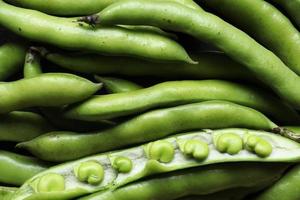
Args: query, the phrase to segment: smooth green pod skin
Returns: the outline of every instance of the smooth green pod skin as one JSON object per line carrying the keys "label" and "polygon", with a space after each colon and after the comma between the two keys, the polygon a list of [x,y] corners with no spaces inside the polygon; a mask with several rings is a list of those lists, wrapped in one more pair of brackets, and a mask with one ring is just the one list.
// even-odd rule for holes
{"label": "smooth green pod skin", "polygon": [[267,91],[231,82],[219,80],[202,80],[198,81],[172,81],[161,83],[147,88],[125,93],[94,96],[87,100],[79,104],[66,109],[64,116],[67,118],[84,120],[89,121],[96,121],[106,119],[110,119],[127,115],[140,113],[148,110],[160,107],[167,107],[190,103],[211,100],[225,100],[256,109],[284,124],[295,124],[299,123],[299,115],[292,109],[273,96]]}
{"label": "smooth green pod skin", "polygon": [[236,26],[247,33],[259,42],[272,51],[292,70],[300,76],[300,34],[296,28],[293,25],[289,19],[276,8],[264,0],[242,0],[244,1],[236,0],[199,0],[199,2],[211,9],[225,18],[229,22]]}
{"label": "smooth green pod skin", "polygon": [[277,4],[278,4],[283,7],[290,17],[291,17],[298,27],[299,29],[300,27],[300,12],[299,14],[300,6],[300,0],[268,0]]}
{"label": "smooth green pod skin", "polygon": [[21,70],[22,65],[24,61],[25,55],[25,51],[26,51],[24,46],[16,43],[7,43],[0,46],[0,81],[4,81],[12,75],[18,72],[18,70]]}
{"label": "smooth green pod skin", "polygon": [[8,187],[0,186],[0,199],[3,200],[11,200],[11,196],[12,196],[14,192],[16,192],[18,188],[12,187]]}
{"label": "smooth green pod skin", "polygon": [[[71,162],[65,163],[54,167],[42,172],[29,180],[15,193],[14,200],[36,199],[40,200],[45,199],[50,200],[55,199],[59,196],[62,199],[70,199],[99,191],[112,191],[125,185],[139,180],[151,175],[170,172],[194,167],[219,163],[238,162],[284,162],[291,163],[300,161],[300,144],[284,137],[269,132],[257,131],[247,129],[243,129],[231,128],[233,129],[209,130],[205,130],[202,132],[195,132],[178,135],[152,142],[166,142],[173,145],[174,157],[169,163],[161,162],[148,156],[147,149],[151,143],[146,144],[128,149],[95,155]],[[216,141],[221,135],[230,133],[238,135],[244,139],[251,136],[255,136],[268,142],[272,145],[273,151],[268,157],[260,157],[258,153],[242,148],[239,154],[231,155],[227,153],[222,153],[216,149]],[[83,163],[89,162],[94,161],[101,164],[104,170],[104,178],[100,184],[96,185],[81,182],[73,172],[76,167]],[[36,183],[40,182],[40,179],[49,174],[55,174],[63,177],[65,181],[65,190],[60,192],[47,193],[39,192],[36,188]],[[186,155],[183,150],[182,145],[185,141],[200,140],[206,143],[209,147],[209,154],[207,158],[201,161]],[[119,157],[125,157],[131,160],[133,168],[129,173],[119,173],[114,167],[114,160]],[[244,178],[249,179],[246,174],[241,174]],[[230,170],[234,173],[236,170]]]}
{"label": "smooth green pod skin", "polygon": [[[15,5],[30,9],[42,11],[42,12],[54,15],[67,16],[73,16],[93,14],[98,12],[102,10],[106,7],[121,0],[76,0],[78,1],[66,0],[62,1],[58,0],[6,0],[6,1]],[[177,2],[189,7],[196,9],[202,9],[198,5],[191,0],[171,0]]]}
{"label": "smooth green pod skin", "polygon": [[300,197],[299,189],[300,185],[300,165],[298,164],[289,171],[277,182],[265,191],[253,199],[254,200],[298,200]]}
{"label": "smooth green pod skin", "polygon": [[247,68],[259,79],[271,88],[278,95],[297,109],[300,109],[300,79],[298,75],[291,70],[273,53],[258,43],[248,35],[216,16],[207,12],[194,10],[183,6],[174,2],[166,2],[136,1],[124,1],[113,4],[97,14],[89,17],[93,23],[100,23],[103,25],[115,24],[134,25],[149,25],[156,26],[165,30],[170,30],[183,32],[208,43],[214,45],[223,51],[233,59],[242,64]]}
{"label": "smooth green pod skin", "polygon": [[35,175],[47,169],[50,165],[49,163],[43,162],[35,158],[21,155],[1,150],[0,151],[0,182],[3,183],[10,184],[18,186],[21,185],[26,181]]}
{"label": "smooth green pod skin", "polygon": [[48,132],[54,130],[46,120],[41,116],[35,113],[19,111],[14,111],[4,115],[0,115],[0,141],[21,142],[27,141],[32,139],[40,135]]}
{"label": "smooth green pod skin", "polygon": [[119,27],[103,27],[96,29],[90,26],[80,25],[74,22],[75,18],[61,18],[47,15],[38,11],[19,8],[8,4],[1,0],[0,5],[1,9],[0,14],[0,25],[21,36],[34,41],[43,42],[63,48],[67,49],[84,50],[104,54],[108,54],[129,56],[166,61],[174,61],[194,63],[181,45],[167,37],[153,33],[127,29]]}
{"label": "smooth green pod skin", "polygon": [[94,78],[98,81],[103,83],[106,90],[110,93],[120,93],[132,91],[138,90],[143,88],[143,87],[131,81],[123,79],[111,77],[94,76],[96,77]]}
{"label": "smooth green pod skin", "polygon": [[248,70],[238,64],[227,57],[222,53],[216,53],[208,52],[195,55],[193,58],[199,64],[175,63],[161,63],[145,62],[147,61],[132,58],[118,57],[109,56],[93,55],[80,55],[80,56],[49,52],[45,51],[43,54],[44,58],[53,63],[64,68],[77,72],[90,74],[109,75],[122,75],[134,77],[143,76],[148,76],[161,77],[171,79],[234,79],[252,81],[255,79]]}
{"label": "smooth green pod skin", "polygon": [[42,74],[42,70],[40,64],[40,55],[32,49],[29,49],[27,52],[25,59],[24,67],[23,71],[24,75],[24,78],[32,78],[37,76],[41,74]]}
{"label": "smooth green pod skin", "polygon": [[59,131],[46,134],[27,142],[20,143],[16,146],[26,149],[34,155],[44,160],[55,161],[61,161],[72,160],[93,154],[121,148],[126,146],[154,140],[184,131],[206,128],[226,128],[233,127],[250,128],[264,130],[271,130],[277,126],[261,113],[253,109],[228,102],[222,101],[206,101],[204,102],[191,104],[151,111],[135,117],[112,128],[97,132],[86,133],[82,134],[74,132],[67,132]]}
{"label": "smooth green pod skin", "polygon": [[250,187],[260,186],[263,187],[272,183],[279,179],[286,168],[286,165],[282,164],[274,164],[274,170],[272,167],[273,165],[268,164],[246,163],[237,163],[235,164],[221,164],[195,168],[197,169],[184,170],[162,176],[152,178],[130,184],[113,191],[100,192],[78,199],[81,200],[140,200],[172,200],[189,195],[203,195],[203,197],[199,196],[199,200],[202,200],[202,198],[211,200],[214,195],[216,200],[227,200],[227,195],[229,200],[234,196],[240,196],[236,194],[243,193],[242,191],[235,193],[227,194],[222,191],[237,187],[241,187],[241,190],[251,190]]}
{"label": "smooth green pod skin", "polygon": [[23,79],[12,82],[6,82],[0,84],[0,113],[7,113],[11,111],[32,107],[39,106],[61,106],[67,104],[74,103],[85,99],[89,97],[97,91],[101,86],[93,83],[88,80],[75,75],[64,73],[47,73],[39,76],[27,79]]}

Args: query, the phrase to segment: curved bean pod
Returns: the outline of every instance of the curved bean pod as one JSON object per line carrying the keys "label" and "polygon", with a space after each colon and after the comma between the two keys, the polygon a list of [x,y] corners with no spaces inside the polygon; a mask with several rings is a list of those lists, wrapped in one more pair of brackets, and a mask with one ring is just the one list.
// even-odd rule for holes
{"label": "curved bean pod", "polygon": [[288,106],[284,104],[266,91],[226,81],[216,80],[204,80],[200,81],[173,81],[160,83],[151,87],[134,91],[128,93],[103,95],[95,96],[79,104],[69,108],[64,115],[69,118],[91,121],[95,121],[105,119],[109,119],[117,117],[140,113],[144,111],[159,107],[165,107],[209,100],[224,100],[229,101],[256,109],[268,115],[273,117],[277,120],[288,124],[292,123],[294,124],[300,121],[297,113]]}
{"label": "curved bean pod", "polygon": [[106,90],[110,93],[121,93],[133,91],[137,90],[142,89],[142,86],[139,85],[131,81],[130,81],[123,79],[111,77],[105,77],[95,76],[95,79],[98,81],[103,83]]}
{"label": "curved bean pod", "polygon": [[259,195],[255,198],[252,200],[297,200],[300,198],[300,194],[298,189],[300,186],[300,165],[297,165],[286,174],[281,179],[268,189],[261,194]]}
{"label": "curved bean pod", "polygon": [[228,102],[222,101],[205,101],[207,102],[196,103],[158,110],[151,111],[147,113],[137,116],[112,128],[97,132],[80,134],[72,132],[51,132],[47,134],[30,141],[18,144],[18,147],[24,148],[28,150],[36,156],[44,160],[55,161],[60,161],[71,160],[96,153],[103,152],[134,144],[145,142],[165,137],[179,132],[205,128],[217,128],[240,127],[251,128],[256,129],[271,130],[277,126],[262,114],[253,109]]}
{"label": "curved bean pod", "polygon": [[0,182],[8,184],[18,185],[17,186],[21,185],[26,181],[32,177],[40,172],[45,170],[46,169],[50,166],[49,163],[42,162],[35,158],[21,155],[1,150],[0,151]]}
{"label": "curved bean pod", "polygon": [[[153,174],[164,173],[206,165],[228,162],[300,162],[300,144],[284,137],[267,132],[244,129],[223,129],[221,130],[207,130],[203,132],[197,132],[178,135],[168,138],[163,139],[139,146],[124,150],[105,153],[88,157],[82,159],[56,166],[38,174],[29,180],[15,193],[14,200],[35,199],[40,200],[45,199],[50,200],[59,198],[64,199],[70,199],[87,194],[98,192],[113,191],[125,185],[139,180]],[[223,137],[229,137],[228,149],[235,147],[240,146],[239,153],[234,154],[230,154],[225,151],[218,151],[219,147],[225,144],[218,141]],[[208,151],[200,158],[199,156],[206,147]],[[235,140],[228,136],[233,134],[237,135]],[[222,183],[223,178],[220,178],[214,181]],[[241,175],[246,179],[251,179],[243,173]],[[234,174],[237,174],[235,169],[230,171]],[[192,154],[188,149],[193,149]],[[274,167],[274,163],[269,167]],[[126,165],[126,171],[123,170]],[[238,168],[241,170],[246,168]],[[241,147],[239,143],[243,144]]]}
{"label": "curved bean pod", "polygon": [[147,62],[142,60],[130,58],[120,57],[116,58],[111,56],[87,55],[83,55],[79,56],[49,52],[43,49],[42,53],[45,58],[51,62],[64,68],[74,71],[83,73],[105,75],[115,75],[138,76],[149,76],[162,77],[170,79],[207,79],[211,78],[222,79],[235,79],[251,81],[255,79],[247,69],[244,68],[221,53],[215,53],[207,52],[193,56],[193,59],[197,61],[199,64],[176,63],[172,64],[166,63],[157,63]]}
{"label": "curved bean pod", "polygon": [[85,50],[104,54],[123,55],[146,58],[150,58],[155,60],[172,61],[179,61],[191,63],[195,63],[188,55],[184,48],[174,41],[167,37],[153,33],[127,29],[120,27],[102,27],[96,30],[90,26],[80,25],[74,22],[75,18],[61,18],[48,15],[37,11],[20,8],[10,5],[1,0],[0,3],[0,25],[28,39],[36,41],[48,43],[63,48],[70,49]]}
{"label": "curved bean pod", "polygon": [[16,111],[12,111],[14,112],[11,112],[6,115],[1,115],[0,118],[1,121],[0,126],[0,141],[22,142],[30,140],[40,135],[48,132],[52,130],[54,130],[53,129],[45,119],[39,115],[34,113],[28,112]]}
{"label": "curved bean pod", "polygon": [[[55,15],[68,16],[85,15],[97,13],[113,3],[120,1],[121,0],[76,0],[78,1],[66,0],[62,1],[58,0],[6,0],[6,1],[15,5],[20,6],[26,8],[42,11],[42,12]],[[191,0],[171,0],[177,2],[194,9],[201,9],[198,5]]]}
{"label": "curved bean pod", "polygon": [[100,85],[95,84],[86,79],[71,74],[57,73],[50,73],[27,79],[24,79],[12,82],[0,83],[0,113],[8,113],[8,112],[24,108],[32,107],[37,106],[61,106],[67,104],[74,103],[83,100],[87,98],[96,92],[100,87]]}
{"label": "curved bean pod", "polygon": [[[156,177],[133,183],[125,186],[113,191],[99,192],[79,199],[82,200],[129,200],[141,200],[139,199],[148,200],[154,199],[157,200],[172,200],[189,195],[201,195],[194,199],[200,200],[204,199],[215,200],[232,200],[232,198],[238,199],[239,196],[246,196],[246,194],[260,189],[249,187],[258,187],[263,188],[278,180],[286,167],[284,164],[275,164],[272,170],[272,165],[268,164],[246,163],[238,163],[231,165],[223,164],[201,167],[194,169],[181,171],[164,175],[165,176]],[[230,188],[240,187],[239,190]],[[182,198],[187,200],[191,198]]]}
{"label": "curved bean pod", "polygon": [[11,196],[12,196],[14,192],[16,192],[18,188],[12,187],[8,187],[0,186],[0,199],[3,200],[11,200]]}
{"label": "curved bean pod", "polygon": [[0,81],[4,81],[12,75],[19,71],[20,70],[25,58],[25,47],[16,43],[5,43],[7,44],[3,44],[0,48]]}
{"label": "curved bean pod", "polygon": [[300,12],[299,14],[300,6],[300,0],[288,0],[290,1],[282,0],[271,0],[269,1],[274,2],[278,4],[284,8],[285,10],[297,25],[298,27],[299,29],[300,27]]}
{"label": "curved bean pod", "polygon": [[298,75],[291,70],[273,53],[265,48],[243,32],[214,15],[203,11],[196,11],[174,2],[161,2],[139,1],[130,0],[132,1],[124,1],[117,3],[111,5],[98,14],[88,17],[87,21],[94,23],[100,23],[103,25],[113,24],[136,25],[153,25],[168,30],[172,30],[186,33],[200,40],[203,40],[214,45],[223,51],[235,60],[244,65],[251,71],[262,81],[276,92],[280,97],[288,102],[296,108],[300,110],[300,79]]}
{"label": "curved bean pod", "polygon": [[41,74],[42,74],[42,70],[40,64],[40,55],[31,47],[27,52],[25,59],[24,68],[24,72],[23,70],[24,76],[24,78],[32,78]]}
{"label": "curved bean pod", "polygon": [[252,36],[252,37],[272,51],[291,69],[300,76],[300,34],[287,17],[269,3],[263,0],[242,0],[244,1],[236,0],[201,0],[199,1],[227,19],[231,23]]}

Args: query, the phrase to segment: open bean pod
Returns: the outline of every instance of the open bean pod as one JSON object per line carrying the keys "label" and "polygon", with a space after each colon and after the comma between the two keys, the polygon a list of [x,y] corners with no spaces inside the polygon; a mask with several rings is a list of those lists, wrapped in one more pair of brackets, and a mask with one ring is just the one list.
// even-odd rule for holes
{"label": "open bean pod", "polygon": [[235,162],[296,162],[300,161],[300,144],[275,134],[271,134],[267,132],[244,129],[224,129],[215,131],[209,130],[179,135],[164,139],[148,143],[144,145],[124,150],[106,153],[85,158],[57,166],[43,172],[35,176],[29,180],[15,193],[14,200],[35,199],[41,200],[45,199],[49,200],[54,199],[69,199],[98,191],[104,191],[110,189],[114,189],[152,174],[156,174],[216,163]]}

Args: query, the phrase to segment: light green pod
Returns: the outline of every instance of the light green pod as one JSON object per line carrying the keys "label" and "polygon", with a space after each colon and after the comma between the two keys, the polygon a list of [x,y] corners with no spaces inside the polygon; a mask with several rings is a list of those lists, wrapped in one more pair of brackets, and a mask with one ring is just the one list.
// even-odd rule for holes
{"label": "light green pod", "polygon": [[[300,75],[300,32],[296,29],[288,18],[276,8],[267,2],[263,0],[198,0],[202,3],[226,19],[226,20],[250,35],[259,42],[275,53],[289,68],[299,75]],[[284,0],[287,2],[292,0]]]}
{"label": "light green pod", "polygon": [[185,50],[181,45],[169,38],[155,33],[128,29],[120,27],[107,26],[96,29],[90,26],[76,23],[76,18],[62,18],[48,15],[38,11],[20,8],[8,4],[1,0],[0,5],[1,9],[0,14],[0,25],[17,34],[28,39],[39,42],[43,42],[63,48],[75,50],[83,50],[103,54],[131,56],[167,62],[180,62],[195,63],[189,56]]}
{"label": "light green pod", "polygon": [[[205,128],[225,128],[234,127],[249,128],[263,130],[272,130],[278,126],[261,113],[253,109],[247,107],[224,101],[205,101],[205,102],[190,104],[169,108],[155,110],[134,117],[114,127],[101,131],[88,133],[66,132],[63,131],[51,132],[27,142],[19,143],[17,147],[26,149],[36,156],[44,160],[55,161],[61,161],[72,160],[97,153],[104,152],[121,148],[127,146],[144,142],[151,141],[184,131],[195,130]],[[160,158],[160,153],[154,156]],[[171,157],[166,154],[167,160]],[[168,149],[164,144],[164,149]]]}
{"label": "light green pod", "polygon": [[299,116],[295,111],[268,92],[268,91],[231,82],[219,80],[202,80],[198,81],[174,81],[164,82],[147,88],[125,93],[104,95],[94,96],[83,102],[66,109],[64,116],[68,118],[90,121],[96,121],[106,119],[111,119],[122,116],[144,112],[148,110],[160,107],[169,107],[183,104],[206,101],[207,100],[221,100],[230,101],[242,105],[253,108],[285,124],[295,124],[299,123]]}
{"label": "light green pod", "polygon": [[175,2],[165,2],[141,1],[131,0],[116,3],[109,6],[99,13],[88,17],[86,21],[96,24],[99,23],[103,25],[123,24],[126,25],[147,25],[156,26],[165,30],[179,31],[190,35],[202,41],[204,41],[217,47],[238,62],[242,64],[254,74],[259,79],[272,89],[279,96],[296,108],[300,110],[300,80],[299,76],[285,65],[275,54],[264,47],[242,31],[238,29],[216,16],[210,13],[202,11],[197,11],[181,5]]}
{"label": "light green pod", "polygon": [[[300,144],[279,135],[273,134],[269,132],[233,128],[231,129],[208,130],[177,135],[171,137],[158,140],[138,146],[127,149],[100,154],[87,157],[53,167],[36,175],[26,182],[13,196],[14,200],[42,200],[70,199],[97,192],[108,193],[108,200],[114,199],[112,191],[118,191],[118,188],[126,188],[126,185],[133,183],[134,188],[137,181],[142,180],[151,175],[162,173],[173,172],[180,170],[219,163],[240,162],[271,162],[270,168],[265,171],[262,165],[252,172],[261,174],[268,179],[270,174],[276,167],[275,162],[300,162]],[[170,184],[158,182],[167,188],[173,188],[169,190],[162,190],[167,193],[162,195],[167,195],[168,191],[176,196],[181,197],[190,194],[207,194],[226,189],[229,185],[223,183],[222,181],[228,181],[236,187],[242,184],[238,181],[232,181],[232,178],[238,176],[247,182],[248,186],[252,186],[264,179],[255,179],[250,171],[254,169],[240,166],[233,170],[234,164],[229,165],[231,174],[226,173],[218,178],[205,175],[206,179],[197,178],[192,175],[188,175],[187,170],[182,175],[189,176],[190,184],[184,184],[189,181],[182,181],[180,187],[175,180],[173,187],[171,182],[177,177],[181,180],[180,176],[175,176],[170,180]],[[272,152],[268,155],[264,157],[260,156],[262,149],[258,149],[255,151],[241,147],[239,153],[235,154],[231,154],[224,152],[218,150],[218,141],[224,134],[227,138],[231,134],[240,137],[247,146],[247,138],[251,137],[255,137],[270,144],[272,148]],[[204,143],[209,149],[201,160],[196,157],[191,156],[185,151],[192,148],[186,146],[195,147],[195,141],[200,141],[202,147]],[[139,194],[131,191],[129,195],[135,198],[146,199],[161,199],[154,195],[159,195],[157,188],[153,191],[149,185],[150,192],[146,192],[148,187],[140,187],[142,196],[136,195]],[[120,158],[125,159],[130,171],[116,170],[116,163]],[[215,185],[203,184],[201,180],[207,181],[210,180],[214,183],[221,183],[218,187]],[[237,173],[237,171],[250,169],[249,173]],[[204,189],[195,190],[193,187],[200,186]],[[275,177],[280,177],[280,173],[274,173]],[[121,199],[128,197],[125,195],[119,195]],[[194,148],[196,152],[202,150]],[[130,159],[130,165],[127,163]],[[202,173],[203,169],[198,171]]]}
{"label": "light green pod", "polygon": [[[37,10],[50,14],[64,16],[73,16],[93,14],[98,12],[102,10],[106,7],[121,0],[75,0],[77,1],[67,0],[62,1],[60,0],[8,0],[6,1],[12,4],[26,8]],[[169,0],[174,1],[182,4],[191,8],[202,10],[199,6],[191,0]]]}
{"label": "light green pod", "polygon": [[49,167],[50,165],[49,163],[43,162],[35,158],[21,155],[1,150],[0,151],[0,182],[3,183],[15,185],[19,186],[32,177],[42,171],[43,171]]}
{"label": "light green pod", "polygon": [[4,81],[11,76],[21,70],[21,68],[25,58],[25,51],[26,51],[24,46],[16,43],[6,43],[1,46],[0,47],[0,81]]}
{"label": "light green pod", "polygon": [[39,106],[60,106],[68,104],[77,102],[83,100],[87,98],[96,92],[100,87],[100,85],[95,84],[86,79],[71,74],[61,73],[47,73],[39,76],[27,79],[23,79],[12,82],[8,82],[0,83],[0,113],[7,113],[11,111],[32,107]]}
{"label": "light green pod", "polygon": [[120,93],[133,91],[141,89],[143,87],[131,81],[123,79],[111,77],[94,76],[96,77],[94,78],[98,81],[103,83],[106,90],[110,93]]}
{"label": "light green pod", "polygon": [[[262,189],[273,183],[280,178],[287,165],[283,164],[273,164],[241,163],[229,164],[227,163],[203,167],[199,167],[195,169],[187,170],[183,170],[176,172],[158,176],[135,182],[115,190],[107,190],[109,191],[95,193],[79,199],[82,200],[135,200],[185,200],[240,200],[248,194],[253,193]],[[199,196],[186,197],[188,195],[197,195]]]}
{"label": "light green pod", "polygon": [[257,197],[253,198],[253,200],[298,200],[300,197],[299,189],[300,185],[300,165],[298,164],[289,171],[277,182],[272,186],[265,191],[258,195]]}
{"label": "light green pod", "polygon": [[0,141],[21,142],[28,141],[40,135],[48,132],[52,130],[54,130],[50,125],[43,117],[38,114],[29,112],[15,111],[14,111],[4,115],[0,115]]}

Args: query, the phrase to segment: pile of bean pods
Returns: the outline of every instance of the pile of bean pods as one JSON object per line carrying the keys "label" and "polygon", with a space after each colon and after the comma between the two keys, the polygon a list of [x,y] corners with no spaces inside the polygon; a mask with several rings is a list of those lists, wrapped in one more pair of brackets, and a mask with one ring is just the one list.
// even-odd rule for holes
{"label": "pile of bean pods", "polygon": [[0,0],[0,200],[300,200],[300,0],[95,0]]}

